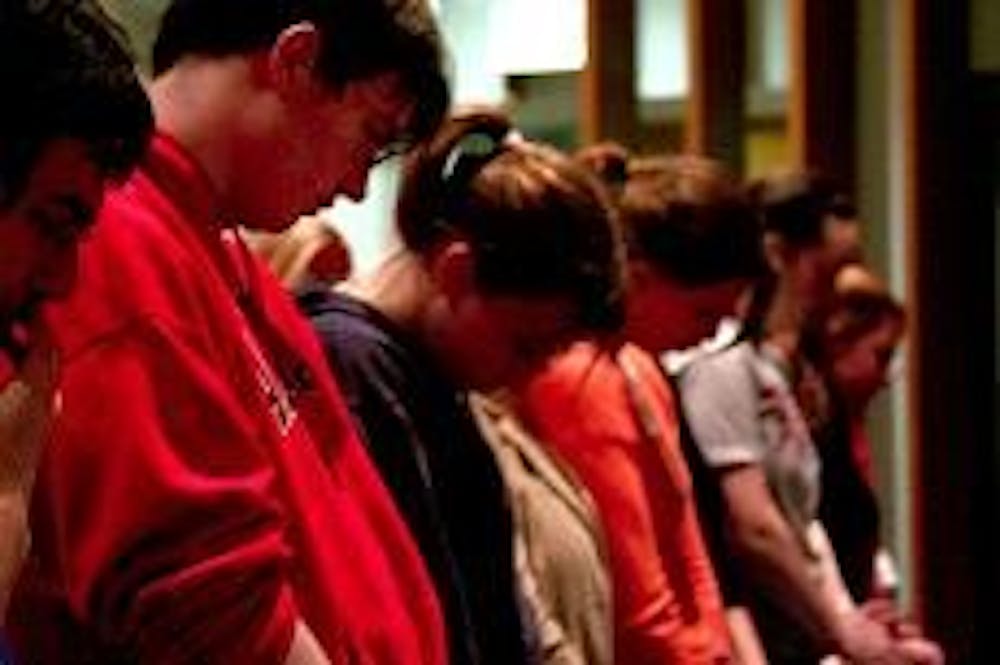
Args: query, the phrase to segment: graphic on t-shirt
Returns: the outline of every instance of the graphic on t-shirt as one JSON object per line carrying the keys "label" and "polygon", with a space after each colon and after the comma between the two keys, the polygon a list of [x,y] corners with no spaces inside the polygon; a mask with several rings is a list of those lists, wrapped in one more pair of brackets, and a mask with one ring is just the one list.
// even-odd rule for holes
{"label": "graphic on t-shirt", "polygon": [[294,407],[289,392],[277,374],[265,358],[258,344],[248,330],[243,330],[243,339],[255,362],[254,374],[261,390],[267,401],[268,409],[282,437],[287,436],[297,418],[297,412]]}

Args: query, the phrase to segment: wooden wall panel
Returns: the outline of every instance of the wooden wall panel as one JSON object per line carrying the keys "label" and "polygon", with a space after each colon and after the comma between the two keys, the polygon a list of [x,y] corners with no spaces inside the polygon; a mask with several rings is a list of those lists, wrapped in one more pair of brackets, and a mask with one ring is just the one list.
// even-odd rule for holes
{"label": "wooden wall panel", "polygon": [[714,157],[724,162],[737,173],[743,172],[744,154],[744,111],[746,44],[747,29],[745,0],[687,0],[690,91],[686,108],[685,147],[688,152]]}
{"label": "wooden wall panel", "polygon": [[856,151],[855,147],[856,51],[856,0],[788,0],[791,71],[789,107],[789,135],[794,166],[816,168],[833,177],[845,192],[854,193]]}
{"label": "wooden wall panel", "polygon": [[635,0],[588,0],[588,61],[582,75],[581,96],[581,140],[585,144],[612,139],[631,146],[636,138],[637,106],[634,77],[635,65]]}

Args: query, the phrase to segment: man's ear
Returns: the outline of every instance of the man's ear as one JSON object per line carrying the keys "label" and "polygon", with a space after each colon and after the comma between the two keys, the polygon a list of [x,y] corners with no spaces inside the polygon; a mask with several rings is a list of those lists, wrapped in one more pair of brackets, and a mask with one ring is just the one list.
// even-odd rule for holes
{"label": "man's ear", "polygon": [[265,67],[268,79],[270,83],[282,97],[294,99],[310,99],[317,93],[321,84],[316,67],[319,58],[321,46],[321,35],[316,25],[308,21],[303,21],[285,28],[277,37],[267,54]]}
{"label": "man's ear", "polygon": [[475,289],[475,258],[471,248],[468,243],[461,241],[453,241],[444,245],[432,255],[428,266],[430,276],[437,289],[445,296],[450,303],[459,302]]}
{"label": "man's ear", "polygon": [[765,260],[770,270],[776,274],[780,274],[783,270],[787,262],[786,249],[786,245],[780,236],[772,232],[764,233],[763,240],[763,252]]}

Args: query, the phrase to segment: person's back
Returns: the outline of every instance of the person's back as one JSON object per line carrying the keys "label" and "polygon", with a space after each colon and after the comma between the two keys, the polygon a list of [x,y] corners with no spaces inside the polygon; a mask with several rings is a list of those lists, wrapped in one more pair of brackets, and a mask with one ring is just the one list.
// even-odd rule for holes
{"label": "person's back", "polygon": [[615,630],[615,662],[640,664],[659,662],[700,663],[726,662],[730,654],[722,606],[714,575],[701,538],[688,475],[677,436],[676,414],[670,390],[653,357],[631,344],[618,349],[603,349],[594,342],[580,342],[558,356],[520,391],[521,413],[532,432],[554,449],[576,471],[592,495],[607,529],[614,594]]}
{"label": "person's back", "polygon": [[532,661],[534,622],[520,620],[523,601],[514,576],[510,509],[496,462],[474,424],[463,391],[501,387],[526,371],[578,329],[604,325],[615,318],[621,273],[616,230],[598,184],[581,168],[553,148],[525,140],[496,112],[481,110],[451,117],[434,137],[406,157],[396,222],[404,247],[373,274],[348,285],[351,296],[327,294],[309,307],[334,367],[341,376],[374,457],[430,564],[449,619],[454,662],[510,665]]}
{"label": "person's back", "polygon": [[578,156],[597,170],[618,194],[618,207],[625,233],[630,271],[624,334],[630,345],[602,352],[595,344],[582,344],[553,364],[535,381],[526,404],[539,435],[574,465],[593,494],[606,522],[614,574],[617,660],[623,662],[717,662],[732,658],[717,581],[701,529],[697,512],[693,481],[705,476],[692,477],[681,448],[681,431],[670,385],[651,355],[694,344],[711,331],[721,317],[732,312],[740,295],[759,268],[759,234],[751,208],[736,179],[717,163],[693,156],[630,158],[623,149],[613,146],[595,146]]}
{"label": "person's back", "polygon": [[525,660],[520,621],[514,595],[514,568],[511,552],[511,526],[501,479],[484,442],[480,438],[464,399],[416,339],[372,307],[345,294],[329,294],[321,301],[303,299],[370,453],[420,546],[447,613],[453,663],[515,663]]}
{"label": "person's back", "polygon": [[[386,3],[319,9],[311,3],[237,3],[225,11],[225,3],[179,0],[168,11],[157,47],[158,76],[151,89],[161,131],[139,173],[110,197],[81,262],[82,289],[52,316],[67,355],[64,406],[36,493],[37,550],[17,599],[18,645],[28,662],[300,663],[347,662],[438,664],[446,662],[440,610],[417,550],[355,435],[313,335],[279,284],[228,229],[236,220],[255,227],[279,228],[335,190],[355,195],[375,152],[410,127],[418,135],[434,124],[445,103],[437,60],[413,63],[414,56],[435,56],[433,26]],[[382,55],[359,64],[320,39],[339,20],[345,31],[394,38]],[[420,109],[410,102],[429,84]],[[278,150],[285,159],[260,160]]]}
{"label": "person's back", "polygon": [[539,648],[547,665],[611,665],[614,661],[613,642],[612,590],[604,528],[592,498],[568,464],[528,432],[518,416],[512,396],[507,390],[488,395],[476,393],[470,396],[470,405],[482,434],[492,450],[507,487],[514,525],[515,550],[514,559],[520,586],[537,624]]}

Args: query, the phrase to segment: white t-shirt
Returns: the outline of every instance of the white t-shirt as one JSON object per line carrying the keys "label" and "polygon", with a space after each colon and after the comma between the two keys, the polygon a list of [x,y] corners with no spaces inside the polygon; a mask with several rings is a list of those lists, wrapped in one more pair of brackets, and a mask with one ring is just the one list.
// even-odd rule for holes
{"label": "white t-shirt", "polygon": [[702,454],[709,465],[718,468],[747,464],[760,464],[776,502],[800,537],[800,542],[810,551],[805,535],[810,523],[815,519],[820,497],[820,459],[806,422],[797,404],[786,377],[787,364],[765,346],[758,348],[750,342],[742,342],[723,350],[708,354],[692,363],[680,376],[681,400],[689,426]]}
{"label": "white t-shirt", "polygon": [[[766,477],[770,491],[811,563],[810,574],[817,586],[825,585],[824,554],[815,538],[816,516],[820,494],[820,458],[812,440],[809,429],[790,387],[787,364],[776,352],[749,342],[742,342],[723,350],[706,354],[690,364],[679,376],[681,401],[690,430],[706,462],[717,469],[749,464],[759,465]],[[821,655],[796,616],[781,602],[750,583],[748,601],[769,657],[775,662],[818,662]]]}

